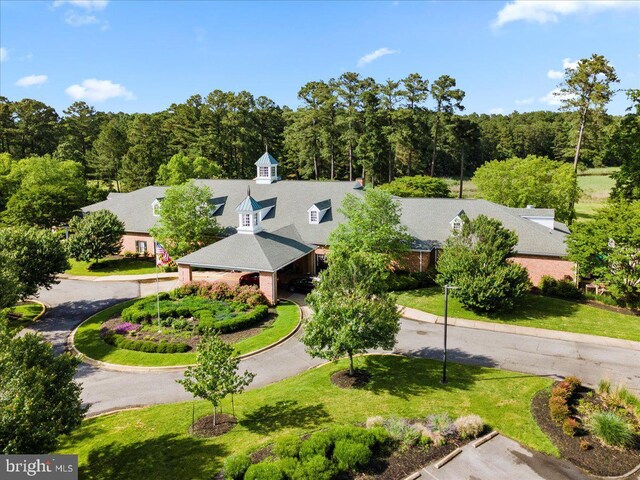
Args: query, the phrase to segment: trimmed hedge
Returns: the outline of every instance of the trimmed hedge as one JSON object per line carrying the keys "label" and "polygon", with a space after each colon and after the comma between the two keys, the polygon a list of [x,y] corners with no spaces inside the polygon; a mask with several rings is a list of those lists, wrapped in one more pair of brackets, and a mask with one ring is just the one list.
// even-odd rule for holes
{"label": "trimmed hedge", "polygon": [[568,280],[557,280],[550,276],[543,276],[539,284],[539,288],[542,295],[564,299],[573,300],[582,300],[584,296],[583,292],[572,282]]}
{"label": "trimmed hedge", "polygon": [[388,288],[392,291],[402,291],[418,289],[436,285],[435,278],[437,273],[434,269],[430,269],[424,272],[402,273],[396,273],[389,276],[388,283]]}
{"label": "trimmed hedge", "polygon": [[105,336],[104,341],[109,344],[125,350],[139,351],[147,353],[184,353],[192,348],[186,343],[173,343],[162,341],[158,343],[145,340],[139,340],[131,339],[111,332]]}

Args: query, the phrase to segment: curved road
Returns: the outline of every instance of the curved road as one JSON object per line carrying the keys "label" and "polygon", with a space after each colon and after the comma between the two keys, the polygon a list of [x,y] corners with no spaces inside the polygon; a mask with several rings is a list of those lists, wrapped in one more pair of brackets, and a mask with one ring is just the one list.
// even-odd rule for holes
{"label": "curved road", "polygon": [[[631,389],[640,392],[640,352],[589,344],[449,326],[449,359],[454,362],[493,367],[544,376],[559,376],[576,375],[588,384],[595,384],[603,377],[623,382]],[[90,404],[89,415],[129,406],[175,402],[191,398],[175,380],[183,375],[179,372],[118,372],[101,369],[82,363],[76,376],[83,385],[83,400]],[[135,282],[100,282],[64,280],[50,291],[41,292],[39,299],[52,307],[34,329],[43,333],[58,351],[64,350],[66,339],[73,327],[92,314],[110,305],[139,295],[139,285]],[[251,388],[259,387],[299,373],[322,361],[308,357],[297,335],[276,348],[242,361],[241,367],[257,374]],[[430,324],[403,319],[395,352],[420,357],[442,359],[442,325]]]}

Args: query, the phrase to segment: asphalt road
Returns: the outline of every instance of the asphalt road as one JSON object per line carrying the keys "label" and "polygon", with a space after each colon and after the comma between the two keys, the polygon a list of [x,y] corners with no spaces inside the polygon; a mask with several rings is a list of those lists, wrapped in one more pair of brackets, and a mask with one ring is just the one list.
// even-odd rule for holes
{"label": "asphalt road", "polygon": [[[493,367],[544,376],[559,376],[576,375],[588,384],[595,384],[605,376],[612,381],[623,381],[629,388],[640,392],[640,352],[581,343],[457,327],[449,327],[449,361]],[[175,380],[181,377],[181,372],[136,373],[110,371],[82,364],[76,376],[83,386],[83,400],[90,404],[89,414],[93,414],[127,406],[177,402],[191,398]],[[133,282],[88,282],[64,280],[51,290],[41,294],[40,299],[53,307],[36,327],[61,351],[71,329],[85,318],[107,306],[138,295],[139,285]],[[272,350],[244,360],[240,366],[257,374],[251,388],[256,388],[304,371],[321,362],[308,356],[295,335],[289,340]],[[443,326],[403,319],[395,352],[427,358],[441,359]]]}

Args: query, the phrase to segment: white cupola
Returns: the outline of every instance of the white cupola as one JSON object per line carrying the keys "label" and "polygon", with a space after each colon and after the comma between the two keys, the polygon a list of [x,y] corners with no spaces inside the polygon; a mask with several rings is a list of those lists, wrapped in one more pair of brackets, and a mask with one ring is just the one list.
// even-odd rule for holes
{"label": "white cupola", "polygon": [[239,220],[238,233],[245,233],[254,234],[262,231],[261,218],[261,212],[263,208],[261,204],[251,197],[250,191],[250,187],[247,187],[247,196],[245,199],[236,209],[239,216]]}
{"label": "white cupola", "polygon": [[279,180],[277,172],[278,163],[276,159],[266,151],[255,163],[257,170],[256,184],[270,184]]}

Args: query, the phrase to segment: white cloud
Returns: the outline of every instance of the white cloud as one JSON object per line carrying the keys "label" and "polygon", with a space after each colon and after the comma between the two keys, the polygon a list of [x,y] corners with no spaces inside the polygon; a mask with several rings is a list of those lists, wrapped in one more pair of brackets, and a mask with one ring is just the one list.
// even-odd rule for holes
{"label": "white cloud", "polygon": [[562,62],[563,69],[562,71],[550,69],[547,73],[548,78],[553,79],[559,79],[563,78],[565,70],[569,69],[573,70],[577,68],[579,61],[577,60],[573,61],[569,58],[564,58]]}
{"label": "white cloud", "polygon": [[500,27],[508,23],[521,20],[543,24],[550,22],[558,22],[561,16],[581,13],[586,14],[594,14],[606,10],[640,8],[640,2],[636,1],[602,0],[583,1],[583,0],[515,0],[508,3],[498,12],[496,17],[492,24],[495,27]]}
{"label": "white cloud", "polygon": [[358,67],[362,67],[372,62],[381,57],[398,53],[398,50],[393,50],[385,47],[376,50],[365,55],[360,58],[357,65]]}
{"label": "white cloud", "polygon": [[107,6],[110,0],[55,0],[53,3],[53,7],[58,7],[66,4],[75,7],[83,8],[87,11],[103,11]]}
{"label": "white cloud", "polygon": [[6,48],[2,47],[0,47],[0,61],[4,61],[8,59],[8,52]]}
{"label": "white cloud", "polygon": [[504,109],[501,107],[497,107],[489,110],[489,113],[493,115],[500,115],[504,113]]}
{"label": "white cloud", "polygon": [[515,104],[518,105],[525,105],[532,104],[534,101],[534,97],[530,97],[523,99],[519,99],[515,100]]}
{"label": "white cloud", "polygon": [[46,82],[48,78],[47,75],[31,75],[20,78],[15,84],[16,86],[27,87],[41,85]]}
{"label": "white cloud", "polygon": [[540,101],[549,105],[553,106],[557,106],[561,105],[563,100],[572,97],[567,94],[562,94],[560,88],[556,88],[547,93],[544,97],[540,97]]}
{"label": "white cloud", "polygon": [[73,98],[77,100],[86,100],[98,102],[120,97],[130,100],[135,99],[134,94],[123,86],[115,83],[109,80],[87,79],[80,84],[75,84],[68,87],[65,92]]}
{"label": "white cloud", "polygon": [[90,15],[80,14],[74,11],[68,11],[65,15],[65,22],[70,25],[74,27],[100,23],[99,19],[95,15]]}

